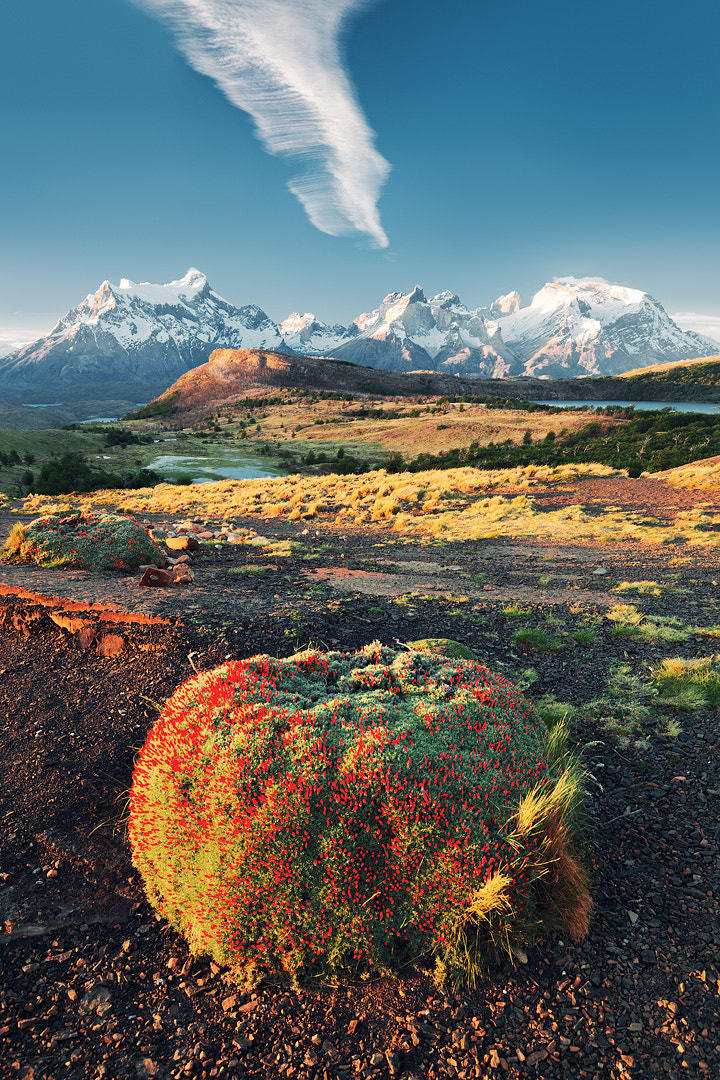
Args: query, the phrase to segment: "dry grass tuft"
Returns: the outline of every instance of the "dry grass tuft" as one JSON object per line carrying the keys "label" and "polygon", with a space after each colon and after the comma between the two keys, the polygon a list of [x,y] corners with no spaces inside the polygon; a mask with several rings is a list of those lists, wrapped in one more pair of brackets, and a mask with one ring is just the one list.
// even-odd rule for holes
{"label": "dry grass tuft", "polygon": [[720,486],[720,455],[681,466],[656,474],[657,478],[680,487],[696,489],[717,491]]}
{"label": "dry grass tuft", "polygon": [[582,779],[577,763],[571,763],[550,791],[537,788],[527,794],[521,802],[516,813],[515,824],[517,836],[526,840],[533,838],[537,845],[534,891],[538,909],[545,911],[544,926],[565,929],[574,940],[582,940],[587,933],[593,905],[590,895],[588,875],[572,850],[572,840],[582,798]]}

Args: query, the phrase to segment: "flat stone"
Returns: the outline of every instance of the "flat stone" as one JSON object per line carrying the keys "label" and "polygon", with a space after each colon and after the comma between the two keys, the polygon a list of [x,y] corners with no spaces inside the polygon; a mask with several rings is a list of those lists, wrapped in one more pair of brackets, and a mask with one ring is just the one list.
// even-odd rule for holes
{"label": "flat stone", "polygon": [[200,546],[198,539],[193,536],[179,536],[177,537],[168,537],[165,541],[166,546],[171,550],[182,551],[195,551],[199,550]]}

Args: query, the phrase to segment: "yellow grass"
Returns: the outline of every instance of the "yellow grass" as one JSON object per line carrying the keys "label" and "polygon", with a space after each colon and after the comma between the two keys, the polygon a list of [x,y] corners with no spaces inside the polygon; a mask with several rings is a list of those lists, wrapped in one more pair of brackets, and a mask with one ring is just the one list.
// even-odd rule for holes
{"label": "yellow grass", "polygon": [[[111,507],[135,514],[197,514],[230,522],[240,517],[277,518],[326,521],[339,525],[388,526],[400,535],[452,540],[490,539],[500,537],[531,537],[559,541],[626,539],[657,543],[686,542],[717,547],[720,535],[706,527],[720,522],[720,515],[711,515],[702,510],[680,511],[672,524],[651,524],[645,515],[613,510],[589,513],[580,505],[545,511],[531,496],[552,484],[572,481],[582,477],[614,475],[609,466],[591,465],[533,466],[499,470],[464,468],[393,474],[380,470],[356,476],[320,475],[220,481],[212,484],[178,486],[164,483],[151,488],[103,491],[67,497],[67,501],[83,508]],[[26,500],[23,510],[45,512],[58,505],[51,497],[33,495]]]}
{"label": "yellow grass", "polygon": [[[289,446],[302,444],[319,451],[324,443],[341,444],[352,451],[371,448],[386,452],[399,452],[406,456],[415,456],[420,450],[435,453],[468,446],[474,442],[481,446],[510,440],[517,445],[528,430],[536,442],[551,432],[558,434],[561,430],[576,431],[587,423],[587,416],[573,409],[556,414],[509,409],[490,409],[485,405],[450,403],[439,405],[433,402],[383,400],[372,403],[373,410],[387,412],[400,410],[404,414],[396,419],[356,418],[361,408],[368,406],[367,402],[322,401],[309,403],[302,400],[292,400],[265,409],[260,436],[251,431],[251,437],[284,441]],[[420,416],[411,416],[412,411],[420,410]]]}
{"label": "yellow grass", "polygon": [[466,917],[473,917],[477,919],[489,920],[493,915],[501,911],[508,910],[511,906],[508,894],[509,887],[512,883],[512,879],[506,874],[496,872],[484,882],[480,889],[476,890],[472,895],[466,911]]}
{"label": "yellow grass", "polygon": [[720,486],[720,456],[717,456],[672,469],[656,474],[656,477],[670,483],[680,487],[703,490],[717,491]]}
{"label": "yellow grass", "polygon": [[651,374],[661,374],[669,372],[675,369],[716,362],[720,363],[720,356],[716,355],[712,355],[698,358],[690,358],[679,361],[674,361],[642,368],[633,369],[620,374],[620,378],[630,378],[636,376]]}
{"label": "yellow grass", "polygon": [[649,595],[657,597],[661,596],[664,586],[655,581],[621,581],[615,586],[613,591],[620,592],[633,592],[642,595]]}

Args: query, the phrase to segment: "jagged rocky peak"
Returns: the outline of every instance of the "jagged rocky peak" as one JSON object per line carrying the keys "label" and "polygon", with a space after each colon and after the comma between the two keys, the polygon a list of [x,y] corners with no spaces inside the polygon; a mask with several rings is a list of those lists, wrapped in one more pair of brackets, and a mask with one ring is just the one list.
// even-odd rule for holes
{"label": "jagged rocky peak", "polygon": [[470,311],[460,300],[457,294],[449,291],[439,293],[428,300],[422,288],[416,285],[409,293],[394,292],[387,295],[376,309],[358,316],[354,323],[358,332],[355,339],[341,344],[335,352],[339,357],[370,366],[385,367],[393,371],[448,371],[454,374],[487,376],[507,373],[511,360],[505,349],[497,327],[486,322],[480,310]]}
{"label": "jagged rocky peak", "polygon": [[294,312],[279,324],[279,331],[287,347],[294,352],[327,353],[353,337],[358,332],[355,327],[349,328],[340,324],[329,325],[319,320],[314,313],[302,313]]}
{"label": "jagged rocky peak", "polygon": [[506,294],[499,296],[490,306],[488,310],[489,315],[493,318],[498,318],[512,313],[520,309],[523,305],[521,296],[518,291],[514,290]]}
{"label": "jagged rocky peak", "polygon": [[20,386],[52,385],[59,386],[108,381],[150,383],[170,381],[191,368],[205,362],[214,347],[279,347],[283,344],[279,329],[258,306],[235,307],[212,289],[205,274],[192,267],[181,278],[162,284],[135,282],[123,277],[117,285],[107,281],[59,320],[48,334],[0,361],[0,380]]}

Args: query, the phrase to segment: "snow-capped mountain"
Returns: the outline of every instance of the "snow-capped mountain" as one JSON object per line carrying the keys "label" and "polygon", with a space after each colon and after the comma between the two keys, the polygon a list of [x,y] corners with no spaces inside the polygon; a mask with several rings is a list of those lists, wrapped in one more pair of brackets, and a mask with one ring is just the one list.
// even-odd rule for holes
{"label": "snow-capped mountain", "polygon": [[373,310],[357,316],[349,326],[324,324],[313,314],[293,314],[277,324],[257,305],[237,307],[216,294],[203,273],[191,268],[180,280],[161,285],[121,280],[119,286],[105,282],[67,313],[47,335],[0,360],[0,382],[19,387],[58,387],[103,382],[170,383],[186,371],[205,362],[216,348],[265,348],[283,352],[335,357],[396,372],[423,370],[478,377],[533,376],[544,378],[618,374],[630,369],[717,353],[717,343],[692,331],[683,331],[648,293],[593,278],[563,278],[544,285],[527,306],[513,290],[484,307],[468,308],[453,292],[442,292],[428,299],[418,285],[408,293],[392,292]]}
{"label": "snow-capped mountain", "polygon": [[278,329],[286,346],[294,352],[310,354],[329,354],[358,334],[358,330],[352,326],[348,328],[340,324],[329,325],[319,321],[313,313],[302,314],[294,312],[280,323]]}
{"label": "snow-capped mountain", "polygon": [[392,293],[385,297],[377,309],[359,316],[354,321],[356,336],[335,348],[335,355],[345,360],[395,371],[430,370],[462,375],[500,377],[509,373],[514,358],[503,342],[497,323],[486,319],[480,310],[469,310],[452,292],[443,292],[427,300],[421,288],[417,285],[409,294]]}
{"label": "snow-capped mountain", "polygon": [[205,275],[192,267],[181,279],[164,284],[136,283],[124,278],[116,286],[107,281],[61,318],[46,336],[18,350],[0,362],[0,379],[21,386],[60,386],[103,381],[151,383],[171,382],[190,368],[205,362],[213,349],[220,347],[278,347],[283,343],[277,327],[257,305],[235,307],[212,290]]}
{"label": "snow-capped mountain", "polygon": [[637,367],[707,355],[717,351],[712,341],[691,331],[684,331],[673,321],[659,302],[643,291],[609,283],[599,278],[566,277],[545,285],[526,307],[518,306],[498,318],[498,324],[504,340],[516,358],[516,366],[512,373],[547,378],[618,374]]}

